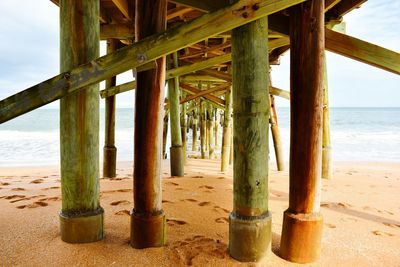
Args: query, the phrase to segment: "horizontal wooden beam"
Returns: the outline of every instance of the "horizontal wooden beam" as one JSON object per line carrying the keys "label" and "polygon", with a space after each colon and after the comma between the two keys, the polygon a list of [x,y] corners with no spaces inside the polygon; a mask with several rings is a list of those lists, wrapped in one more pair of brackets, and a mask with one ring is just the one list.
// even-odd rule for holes
{"label": "horizontal wooden beam", "polygon": [[192,8],[181,6],[180,6],[168,11],[167,18],[167,20],[173,19],[171,18],[179,17],[192,10]]}
{"label": "horizontal wooden beam", "polygon": [[326,49],[333,52],[353,59],[385,70],[396,74],[400,74],[400,54],[396,52],[367,42],[326,28],[325,30],[326,42]]}
{"label": "horizontal wooden beam", "polygon": [[224,90],[225,92],[231,85],[231,83],[226,83],[222,84],[206,90],[203,90],[196,94],[188,96],[180,101],[180,104],[182,104],[200,97],[210,94],[215,92]]}
{"label": "horizontal wooden beam", "polygon": [[[223,55],[211,58],[195,63],[188,65],[183,66],[166,71],[166,78],[169,79],[191,73],[201,70],[209,68],[213,66],[232,61],[231,60],[232,58],[231,52]],[[279,39],[274,39],[269,42],[269,52],[276,48],[289,44],[289,38],[281,38]]]}
{"label": "horizontal wooden beam", "polygon": [[132,90],[134,90],[136,87],[136,81],[132,81],[123,84],[111,87],[100,91],[100,94],[101,98],[106,98],[114,95]]}
{"label": "horizontal wooden beam", "polygon": [[132,24],[126,23],[128,24],[101,24],[100,27],[100,39],[103,40],[112,39],[110,38],[119,39],[134,39],[134,25]]}
{"label": "horizontal wooden beam", "polygon": [[278,96],[284,98],[288,100],[290,100],[290,92],[285,90],[280,89],[272,86],[270,86],[269,91],[270,94],[276,96]]}
{"label": "horizontal wooden beam", "polygon": [[169,0],[169,3],[170,2],[182,5],[196,9],[204,12],[208,12],[217,10],[229,5],[234,1],[226,0]]}
{"label": "horizontal wooden beam", "polygon": [[228,7],[216,11],[199,17],[189,22],[160,33],[147,37],[136,43],[118,50],[85,64],[47,80],[12,96],[0,101],[0,123],[4,122],[61,98],[82,88],[133,68],[143,65],[160,57],[169,54],[187,46],[201,41],[207,38],[227,31],[276,12],[305,1],[306,0],[277,0],[273,1],[267,0],[258,0],[256,5],[253,0],[241,0],[241,1]]}
{"label": "horizontal wooden beam", "polygon": [[131,19],[129,12],[129,5],[128,0],[112,0],[112,1],[114,4],[127,19]]}
{"label": "horizontal wooden beam", "polygon": [[[185,91],[191,94],[198,94],[202,92],[202,91],[196,88],[184,83],[180,82],[180,88]],[[219,105],[223,106],[225,105],[225,101],[222,99],[212,95],[204,95],[203,97]]]}

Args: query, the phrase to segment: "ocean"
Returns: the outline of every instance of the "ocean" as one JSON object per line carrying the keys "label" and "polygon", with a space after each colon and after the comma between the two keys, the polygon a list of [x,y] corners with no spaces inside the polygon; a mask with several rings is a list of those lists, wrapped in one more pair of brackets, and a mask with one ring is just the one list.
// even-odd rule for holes
{"label": "ocean", "polygon": [[[383,161],[400,162],[400,108],[331,108],[331,131],[332,153],[333,161]],[[59,109],[38,109],[13,120],[0,125],[0,167],[19,166],[39,166],[59,164]],[[133,159],[133,131],[134,121],[133,110],[128,108],[119,108],[116,114],[116,145],[118,150],[117,161],[129,161]],[[289,141],[290,117],[289,108],[277,108],[278,117],[286,162],[289,158]],[[104,109],[101,109],[100,128],[100,158],[101,160],[104,141]],[[270,140],[270,161],[275,161],[271,137]],[[190,142],[188,142],[188,149],[191,150]]]}

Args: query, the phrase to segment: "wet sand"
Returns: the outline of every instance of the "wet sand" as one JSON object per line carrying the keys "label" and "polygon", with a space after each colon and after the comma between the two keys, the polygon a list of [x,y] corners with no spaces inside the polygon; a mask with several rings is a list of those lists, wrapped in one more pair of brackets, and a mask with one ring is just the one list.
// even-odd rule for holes
{"label": "wet sand", "polygon": [[[105,211],[105,240],[89,244],[67,244],[60,240],[58,215],[61,205],[60,179],[58,166],[18,168],[0,168],[0,266],[189,266],[297,266],[278,257],[283,211],[288,207],[288,172],[277,172],[275,166],[271,165],[269,181],[269,205],[273,218],[273,237],[271,255],[258,263],[248,263],[242,264],[230,258],[227,252],[228,236],[228,215],[232,208],[232,169],[225,173],[219,172],[219,160],[210,160],[188,159],[184,178],[169,177],[169,161],[163,161],[163,205],[167,218],[167,231],[168,243],[165,247],[136,250],[129,246],[130,211],[133,207],[132,172],[132,163],[124,162],[118,164],[118,177],[114,179],[101,179],[101,204]],[[334,178],[330,180],[323,180],[321,210],[324,217],[324,227],[321,258],[318,262],[305,266],[400,266],[400,163],[337,162],[334,166]]]}

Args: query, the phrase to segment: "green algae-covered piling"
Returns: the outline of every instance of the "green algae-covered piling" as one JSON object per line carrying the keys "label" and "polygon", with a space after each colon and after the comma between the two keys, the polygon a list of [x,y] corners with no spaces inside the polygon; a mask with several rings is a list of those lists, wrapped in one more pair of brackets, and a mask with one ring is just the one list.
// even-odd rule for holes
{"label": "green algae-covered piling", "polygon": [[290,166],[289,176],[290,180],[289,197],[289,207],[284,213],[283,224],[280,247],[280,256],[289,261],[300,263],[314,262],[319,257],[323,222],[320,212],[320,192],[322,148],[322,120],[323,90],[323,69],[324,61],[323,55],[325,46],[324,39],[324,1],[311,0],[305,3],[300,4],[290,9],[290,36],[291,48],[290,53],[291,61],[290,66],[291,76],[291,115]]}
{"label": "green algae-covered piling", "polygon": [[168,131],[169,115],[169,109],[165,111],[163,123],[163,147],[162,158],[165,159],[167,158],[166,148],[167,142]]}
{"label": "green algae-covered piling", "polygon": [[[60,101],[61,188],[62,196],[62,209],[60,213],[61,239],[66,242],[73,243],[84,243],[100,240],[104,237],[103,226],[103,216],[104,212],[100,204],[99,191],[99,89],[98,84],[92,84],[81,91],[64,97]],[[60,26],[61,72],[67,71],[77,66],[99,57],[99,0],[60,0]]]}
{"label": "green algae-covered piling", "polygon": [[197,151],[197,143],[198,135],[197,137],[198,129],[198,113],[197,108],[193,111],[193,115],[192,132],[192,150],[193,152]]}
{"label": "green algae-covered piling", "polygon": [[274,96],[270,95],[270,121],[272,137],[274,145],[277,168],[278,171],[284,171],[285,167],[284,162],[283,151],[280,133],[278,122],[277,114],[275,106]]}
{"label": "green algae-covered piling", "polygon": [[[137,73],[137,83],[135,107],[136,111],[135,115],[134,156],[134,207],[131,213],[131,236],[130,243],[133,248],[142,248],[163,246],[166,242],[166,226],[165,217],[162,207],[161,172],[162,134],[165,71],[166,67],[165,56],[156,59],[156,68],[142,72]],[[138,41],[146,37],[166,29],[167,4],[166,0],[136,0],[135,15],[135,39]]]}
{"label": "green algae-covered piling", "polygon": [[226,171],[229,165],[230,152],[231,148],[231,138],[232,140],[231,133],[232,129],[231,125],[232,103],[231,98],[232,94],[231,91],[233,90],[228,90],[225,94],[225,107],[223,123],[223,131],[221,157],[221,171],[224,172]]}
{"label": "green algae-covered piling", "polygon": [[324,74],[323,91],[324,89],[323,98],[323,118],[322,151],[322,172],[321,176],[325,179],[331,179],[333,174],[332,161],[331,153],[332,147],[331,149],[330,128],[329,104],[328,83],[326,58],[324,54]]}
{"label": "green algae-covered piling", "polygon": [[233,109],[234,162],[233,209],[229,218],[229,252],[232,257],[240,261],[256,261],[269,254],[271,245],[271,215],[268,209],[268,147],[269,109],[270,111],[268,72],[269,68],[268,55],[268,18],[263,18],[232,30]]}
{"label": "green algae-covered piling", "polygon": [[[111,178],[116,176],[116,165],[117,149],[115,145],[115,124],[116,102],[116,94],[105,98],[105,142],[103,150],[103,177]],[[108,39],[107,42],[107,53],[110,53],[118,49],[119,40],[115,39]],[[106,80],[106,88],[110,88],[116,86],[116,75]]]}
{"label": "green algae-covered piling", "polygon": [[[182,137],[181,133],[179,103],[180,103],[179,96],[179,79],[180,78],[176,77],[168,80],[168,93],[170,116],[171,141],[170,154],[170,160],[171,176],[184,176],[183,146],[182,148]],[[174,67],[177,65],[177,56],[176,51],[173,56]]]}

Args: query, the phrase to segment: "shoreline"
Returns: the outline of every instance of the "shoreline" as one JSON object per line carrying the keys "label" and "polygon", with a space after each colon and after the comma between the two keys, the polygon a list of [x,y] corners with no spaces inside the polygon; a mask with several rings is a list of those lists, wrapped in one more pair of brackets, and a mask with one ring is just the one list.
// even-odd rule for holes
{"label": "shoreline", "polygon": [[[132,162],[118,162],[118,177],[114,179],[101,179],[101,204],[105,211],[105,240],[89,244],[68,244],[60,241],[58,216],[61,206],[60,180],[58,166],[27,168],[0,168],[0,228],[2,232],[0,236],[0,262],[6,265],[23,266],[57,265],[62,266],[80,265],[91,266],[189,266],[300,266],[288,262],[279,257],[279,247],[283,212],[288,206],[288,171],[277,172],[274,165],[270,163],[269,188],[269,208],[272,214],[272,251],[269,257],[256,264],[242,264],[232,259],[227,253],[228,237],[228,215],[232,208],[232,168],[226,173],[219,172],[219,160],[210,160],[188,159],[185,169],[185,177],[179,178],[169,176],[169,160],[164,160],[162,164],[163,205],[167,218],[167,232],[168,242],[165,247],[139,250],[129,247],[130,211],[133,207],[133,195]],[[398,198],[400,187],[400,163],[378,163],[362,162],[358,164],[351,162],[334,162],[334,178],[330,180],[322,180],[321,210],[324,220],[321,257],[317,262],[306,266],[393,266],[400,261],[398,250],[400,246],[400,208]]]}

